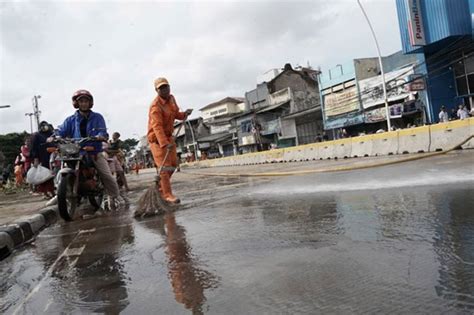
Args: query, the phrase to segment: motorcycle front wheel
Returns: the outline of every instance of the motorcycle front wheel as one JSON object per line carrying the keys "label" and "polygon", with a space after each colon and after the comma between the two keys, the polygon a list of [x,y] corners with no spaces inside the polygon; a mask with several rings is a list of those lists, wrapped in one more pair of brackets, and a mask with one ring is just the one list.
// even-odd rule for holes
{"label": "motorcycle front wheel", "polygon": [[78,198],[73,195],[73,190],[75,178],[74,174],[67,174],[61,178],[58,188],[57,196],[58,198],[58,208],[60,216],[66,221],[73,221],[75,212],[78,205]]}

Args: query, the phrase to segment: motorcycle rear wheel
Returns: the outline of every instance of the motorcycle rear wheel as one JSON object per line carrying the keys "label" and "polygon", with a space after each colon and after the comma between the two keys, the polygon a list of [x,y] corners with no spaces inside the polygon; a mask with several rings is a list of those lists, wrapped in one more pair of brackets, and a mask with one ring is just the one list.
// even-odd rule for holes
{"label": "motorcycle rear wheel", "polygon": [[61,180],[59,184],[57,196],[58,196],[58,208],[60,216],[66,221],[73,221],[75,212],[78,205],[78,198],[73,196],[73,190],[75,178],[74,174],[66,174]]}

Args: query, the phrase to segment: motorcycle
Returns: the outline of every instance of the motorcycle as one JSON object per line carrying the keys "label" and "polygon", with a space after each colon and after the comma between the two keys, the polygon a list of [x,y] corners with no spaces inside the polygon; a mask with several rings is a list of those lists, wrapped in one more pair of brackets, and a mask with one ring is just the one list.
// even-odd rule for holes
{"label": "motorcycle", "polygon": [[88,137],[79,139],[60,138],[56,138],[52,141],[58,146],[47,148],[48,152],[58,152],[58,159],[61,164],[58,174],[57,195],[58,210],[61,217],[66,221],[70,221],[74,220],[76,210],[81,203],[82,199],[86,198],[96,211],[100,208],[104,195],[104,188],[93,162],[93,157],[88,153],[96,149],[92,146],[85,145],[91,141],[101,141],[95,137]]}

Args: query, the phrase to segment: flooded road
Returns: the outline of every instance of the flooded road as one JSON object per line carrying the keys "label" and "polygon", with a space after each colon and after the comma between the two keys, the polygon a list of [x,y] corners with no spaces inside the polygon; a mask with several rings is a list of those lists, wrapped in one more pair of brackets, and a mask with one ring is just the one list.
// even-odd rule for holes
{"label": "flooded road", "polygon": [[25,247],[0,263],[0,312],[9,314],[60,313],[188,314],[337,313],[422,313],[437,314],[446,313],[471,314],[474,310],[474,173],[473,153],[444,156],[403,164],[351,172],[329,173],[283,178],[210,178],[180,174],[176,178],[176,189],[185,202],[176,213],[139,220],[132,219],[133,204],[142,192],[137,190],[131,193],[132,209],[122,211],[120,215],[70,223],[61,222],[43,231],[33,244]]}

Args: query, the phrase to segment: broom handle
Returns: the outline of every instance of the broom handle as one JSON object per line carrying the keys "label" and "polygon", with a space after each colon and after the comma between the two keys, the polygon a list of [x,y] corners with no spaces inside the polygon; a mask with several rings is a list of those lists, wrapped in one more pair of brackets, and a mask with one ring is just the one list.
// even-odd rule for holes
{"label": "broom handle", "polygon": [[[163,161],[160,166],[160,167],[156,169],[159,176],[161,172],[167,159],[170,152],[170,148],[167,148],[167,150],[164,158]],[[173,140],[176,140],[177,136],[178,136],[180,131],[182,127],[185,123],[187,119],[187,115],[186,115],[182,122],[182,123],[179,127],[176,133],[173,137]]]}

